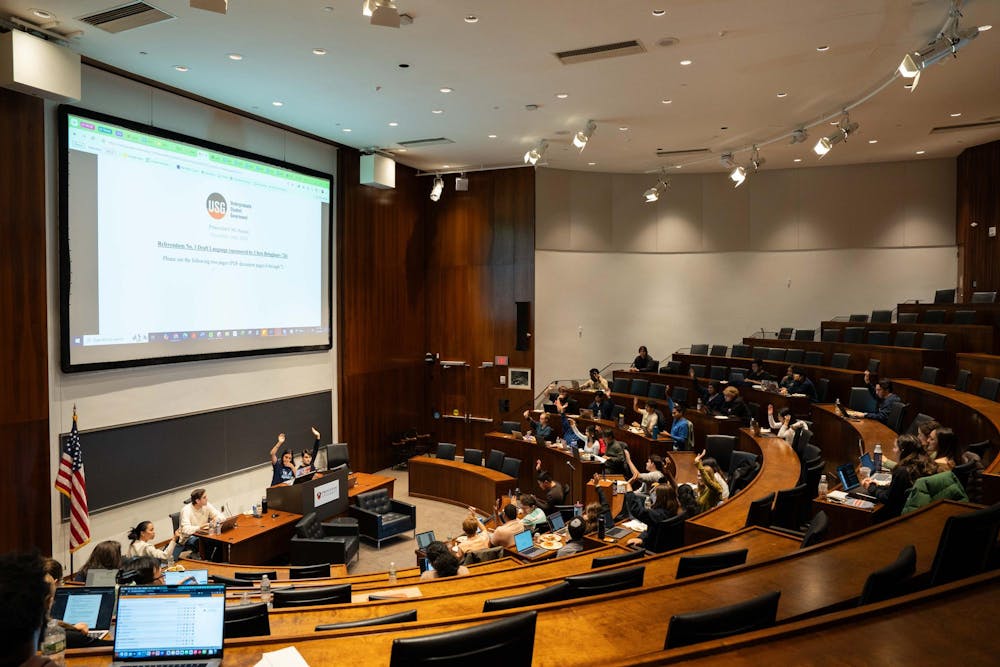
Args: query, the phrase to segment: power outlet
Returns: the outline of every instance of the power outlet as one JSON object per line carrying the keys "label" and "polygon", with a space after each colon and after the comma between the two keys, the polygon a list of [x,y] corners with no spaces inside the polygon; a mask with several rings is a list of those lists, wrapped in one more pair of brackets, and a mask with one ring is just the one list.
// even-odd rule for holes
{"label": "power outlet", "polygon": [[997,227],[995,226],[990,226],[988,229],[988,236],[991,238],[995,238],[997,235]]}

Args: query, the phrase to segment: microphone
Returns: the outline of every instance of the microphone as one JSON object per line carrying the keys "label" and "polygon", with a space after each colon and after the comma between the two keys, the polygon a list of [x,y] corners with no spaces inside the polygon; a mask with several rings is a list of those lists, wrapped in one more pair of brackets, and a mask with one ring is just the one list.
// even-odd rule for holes
{"label": "microphone", "polygon": [[570,461],[565,461],[566,465],[570,467],[571,469],[575,471],[576,469]]}

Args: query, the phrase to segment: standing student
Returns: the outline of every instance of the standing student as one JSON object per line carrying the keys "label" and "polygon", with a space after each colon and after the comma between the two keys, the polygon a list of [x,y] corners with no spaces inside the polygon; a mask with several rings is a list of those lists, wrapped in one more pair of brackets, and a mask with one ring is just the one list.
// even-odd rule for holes
{"label": "standing student", "polygon": [[270,451],[270,458],[273,471],[271,486],[291,482],[295,476],[295,471],[293,465],[293,456],[290,449],[286,449],[282,451],[280,461],[277,455],[278,449],[284,444],[286,437],[284,433],[280,433],[275,444]]}

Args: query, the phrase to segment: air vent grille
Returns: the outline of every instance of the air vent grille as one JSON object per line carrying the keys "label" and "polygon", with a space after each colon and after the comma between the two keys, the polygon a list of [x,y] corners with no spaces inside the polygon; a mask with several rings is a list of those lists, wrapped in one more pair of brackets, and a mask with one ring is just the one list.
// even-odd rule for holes
{"label": "air vent grille", "polygon": [[415,147],[421,147],[450,144],[454,143],[454,141],[450,139],[442,137],[432,138],[396,142],[401,146],[408,148]]}
{"label": "air vent grille", "polygon": [[982,122],[934,127],[929,134],[938,134],[970,130],[985,129],[1000,127],[1000,119],[995,119]]}
{"label": "air vent grille", "polygon": [[117,33],[176,18],[172,15],[143,2],[134,2],[79,17],[78,20],[111,33]]}
{"label": "air vent grille", "polygon": [[687,149],[675,150],[657,149],[656,156],[663,157],[686,156],[708,154],[711,152],[708,148],[699,148],[697,149]]}
{"label": "air vent grille", "polygon": [[574,64],[578,63],[642,53],[646,52],[645,47],[636,39],[622,42],[607,44],[560,52],[553,54],[564,64]]}

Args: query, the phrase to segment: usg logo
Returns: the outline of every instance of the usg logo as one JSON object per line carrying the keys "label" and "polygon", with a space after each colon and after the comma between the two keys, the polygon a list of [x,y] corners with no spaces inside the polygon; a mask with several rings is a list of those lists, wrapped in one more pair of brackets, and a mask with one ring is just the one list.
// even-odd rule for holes
{"label": "usg logo", "polygon": [[228,207],[227,201],[222,194],[215,192],[208,196],[206,203],[206,208],[209,215],[214,219],[219,220],[225,217],[227,213]]}

